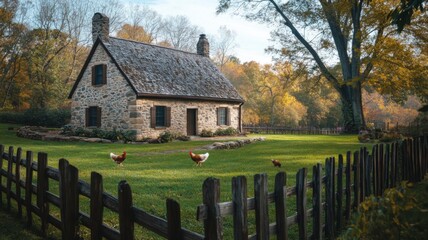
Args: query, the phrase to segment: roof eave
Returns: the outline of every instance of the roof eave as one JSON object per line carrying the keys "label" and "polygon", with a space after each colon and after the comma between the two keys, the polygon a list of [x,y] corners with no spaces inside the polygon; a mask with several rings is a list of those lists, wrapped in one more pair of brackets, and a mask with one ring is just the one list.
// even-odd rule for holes
{"label": "roof eave", "polygon": [[137,98],[151,98],[168,99],[187,100],[201,100],[206,101],[225,102],[238,103],[243,104],[245,100],[239,99],[223,98],[209,97],[193,96],[175,95],[155,94],[143,93],[139,93],[138,95],[137,93]]}

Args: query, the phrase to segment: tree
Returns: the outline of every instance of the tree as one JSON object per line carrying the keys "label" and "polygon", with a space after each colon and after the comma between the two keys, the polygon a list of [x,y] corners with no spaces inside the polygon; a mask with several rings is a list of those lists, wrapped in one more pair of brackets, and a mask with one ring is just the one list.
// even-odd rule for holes
{"label": "tree", "polygon": [[424,4],[428,1],[426,0],[401,0],[400,6],[396,7],[391,13],[392,21],[397,27],[398,32],[402,32],[404,28],[406,25],[410,25],[412,17],[415,11],[424,11]]}
{"label": "tree", "polygon": [[235,40],[236,34],[235,32],[230,30],[225,26],[220,26],[220,27],[217,32],[217,36],[212,40],[211,41],[212,48],[214,53],[212,58],[215,63],[219,66],[220,70],[222,70],[224,65],[230,61],[231,61],[232,52],[236,45]]}
{"label": "tree", "polygon": [[120,30],[118,31],[117,36],[120,38],[128,39],[136,41],[148,43],[152,43],[154,39],[151,35],[147,33],[143,27],[136,25],[124,24]]}
{"label": "tree", "polygon": [[[218,13],[223,12],[230,8],[241,9],[245,11],[244,15],[249,19],[276,25],[277,29],[273,34],[274,38],[287,47],[280,52],[288,52],[288,56],[306,58],[310,56],[315,63],[318,69],[331,85],[340,95],[345,131],[350,132],[356,132],[365,125],[362,107],[362,85],[368,81],[373,70],[382,62],[389,61],[393,56],[382,55],[389,57],[381,60],[378,56],[382,54],[382,47],[386,39],[399,39],[391,34],[392,28],[387,20],[387,16],[392,6],[391,2],[373,0],[368,2],[363,0],[337,1],[320,0],[316,2],[310,1],[240,0],[219,0]],[[340,73],[333,73],[326,63],[331,61],[332,56],[337,57],[340,67]],[[290,44],[290,31],[297,41],[297,44]]]}
{"label": "tree", "polygon": [[0,86],[2,86],[0,90],[0,108],[4,108],[7,104],[9,102],[15,109],[19,107],[17,101],[13,101],[12,96],[17,83],[16,79],[21,72],[23,65],[22,57],[25,46],[27,29],[24,24],[14,21],[18,19],[19,3],[17,0],[13,0],[11,1],[2,1],[0,8],[0,64],[1,68],[0,73]]}
{"label": "tree", "polygon": [[199,36],[202,32],[198,26],[192,25],[187,17],[183,16],[176,16],[168,18],[165,22],[162,34],[162,39],[167,42],[171,44],[173,48],[191,52],[196,52],[196,47],[195,42],[197,41],[195,37]]}

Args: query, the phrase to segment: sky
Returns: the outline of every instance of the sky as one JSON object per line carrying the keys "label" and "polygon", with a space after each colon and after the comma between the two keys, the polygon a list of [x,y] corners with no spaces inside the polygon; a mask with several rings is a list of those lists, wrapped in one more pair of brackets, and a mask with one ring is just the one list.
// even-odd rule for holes
{"label": "sky", "polygon": [[271,56],[265,53],[264,49],[273,44],[269,42],[270,32],[268,26],[245,20],[243,17],[233,15],[230,11],[217,15],[215,12],[218,5],[218,0],[124,0],[124,3],[128,2],[146,5],[160,14],[165,17],[169,16],[184,15],[190,20],[192,24],[201,27],[209,40],[210,34],[216,34],[220,26],[224,25],[230,30],[234,31],[236,35],[235,41],[237,45],[233,51],[233,55],[237,56],[242,62],[247,62],[253,60],[263,64],[271,63]]}

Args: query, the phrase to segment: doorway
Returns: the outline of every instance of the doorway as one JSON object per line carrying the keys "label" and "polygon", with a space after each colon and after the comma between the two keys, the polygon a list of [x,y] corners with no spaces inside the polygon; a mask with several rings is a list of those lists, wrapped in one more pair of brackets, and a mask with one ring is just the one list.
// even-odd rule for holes
{"label": "doorway", "polygon": [[189,136],[193,136],[197,135],[197,109],[187,109],[187,135]]}

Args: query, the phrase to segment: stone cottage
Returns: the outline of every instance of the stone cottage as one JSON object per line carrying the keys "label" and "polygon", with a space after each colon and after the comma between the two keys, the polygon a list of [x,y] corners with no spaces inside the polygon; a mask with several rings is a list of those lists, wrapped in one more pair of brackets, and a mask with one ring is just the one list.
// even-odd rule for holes
{"label": "stone cottage", "polygon": [[93,46],[75,83],[69,95],[72,102],[71,107],[71,123],[72,127],[99,128],[105,130],[136,130],[138,139],[149,137],[156,137],[161,133],[167,130],[190,136],[197,135],[204,129],[214,131],[220,128],[232,127],[241,130],[243,100],[231,83],[216,67],[209,57],[209,44],[205,35],[201,34],[196,46],[198,54],[109,36],[109,18],[103,14],[97,12],[92,19]]}

